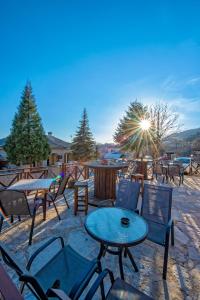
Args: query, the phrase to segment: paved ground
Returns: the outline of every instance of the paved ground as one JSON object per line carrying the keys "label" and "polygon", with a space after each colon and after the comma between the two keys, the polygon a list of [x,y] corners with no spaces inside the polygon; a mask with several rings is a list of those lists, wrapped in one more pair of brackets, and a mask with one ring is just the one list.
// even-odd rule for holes
{"label": "paved ground", "polygon": [[[196,299],[200,300],[200,178],[194,177],[186,177],[183,186],[179,187],[175,184],[171,184],[174,186],[173,197],[173,215],[175,222],[175,246],[170,248],[169,259],[168,276],[167,281],[162,281],[163,248],[147,241],[131,249],[139,268],[139,272],[135,273],[130,264],[129,259],[124,259],[124,268],[126,280],[133,285],[147,294],[157,299]],[[29,231],[30,221],[22,222],[8,229],[0,237],[1,241],[5,243],[17,258],[21,264],[25,264],[32,253],[45,241],[50,237],[60,235],[64,237],[65,241],[77,250],[81,254],[91,259],[96,257],[100,246],[87,234],[84,228],[84,215],[80,214],[74,218],[73,211],[73,202],[72,191],[67,191],[68,196],[71,209],[67,210],[66,206],[62,200],[58,204],[62,219],[59,223],[53,209],[49,209],[47,215],[47,221],[43,222],[41,212],[37,217],[37,224],[32,246],[29,248],[27,244]],[[102,261],[104,267],[110,268],[114,273],[115,277],[119,276],[117,257],[107,254]],[[16,276],[8,270],[13,279],[17,282]],[[27,293],[26,299],[35,299]],[[99,299],[98,293],[95,299]]]}

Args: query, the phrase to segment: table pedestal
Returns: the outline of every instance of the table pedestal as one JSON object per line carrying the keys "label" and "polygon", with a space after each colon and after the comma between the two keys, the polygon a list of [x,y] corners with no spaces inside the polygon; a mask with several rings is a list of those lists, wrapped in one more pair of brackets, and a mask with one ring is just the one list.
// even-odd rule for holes
{"label": "table pedestal", "polygon": [[103,199],[115,199],[116,197],[116,184],[117,174],[117,170],[109,168],[96,168],[98,169],[94,169],[94,195],[96,198]]}

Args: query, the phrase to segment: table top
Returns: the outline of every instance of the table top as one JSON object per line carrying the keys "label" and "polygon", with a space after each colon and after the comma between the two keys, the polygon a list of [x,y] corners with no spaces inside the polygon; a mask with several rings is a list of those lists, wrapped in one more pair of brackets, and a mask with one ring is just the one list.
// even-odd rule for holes
{"label": "table top", "polygon": [[[148,231],[148,226],[146,222],[142,217],[135,213],[129,210],[118,208],[112,207],[114,208],[100,208],[89,214],[85,222],[85,227],[88,234],[92,236],[95,240],[99,241],[111,246],[132,246],[137,244],[141,242],[146,238]],[[129,218],[129,226],[125,226],[121,224],[121,218],[123,217]]]}
{"label": "table top", "polygon": [[17,182],[11,185],[8,189],[14,190],[25,191],[43,190],[48,190],[50,187],[54,179],[52,178],[50,179],[24,179],[20,180]]}
{"label": "table top", "polygon": [[103,164],[99,162],[92,162],[90,163],[85,163],[84,165],[94,169],[97,168],[112,169],[117,169],[128,168],[129,165],[126,163],[113,163]]}

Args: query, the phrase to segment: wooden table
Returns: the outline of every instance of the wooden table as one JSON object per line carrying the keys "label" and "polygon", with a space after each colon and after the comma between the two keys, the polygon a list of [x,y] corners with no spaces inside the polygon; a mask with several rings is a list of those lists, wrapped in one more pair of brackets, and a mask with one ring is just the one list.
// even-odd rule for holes
{"label": "wooden table", "polygon": [[116,187],[117,171],[124,168],[128,168],[128,164],[118,164],[120,163],[114,164],[108,164],[106,165],[96,162],[92,163],[85,163],[85,167],[86,166],[93,169],[94,171],[94,196],[99,199],[115,199],[116,197]]}
{"label": "wooden table", "polygon": [[51,186],[54,179],[52,178],[50,179],[23,179],[11,185],[8,189],[9,190],[27,191],[36,191],[40,190],[44,191],[43,215],[43,219],[46,220],[46,196]]}

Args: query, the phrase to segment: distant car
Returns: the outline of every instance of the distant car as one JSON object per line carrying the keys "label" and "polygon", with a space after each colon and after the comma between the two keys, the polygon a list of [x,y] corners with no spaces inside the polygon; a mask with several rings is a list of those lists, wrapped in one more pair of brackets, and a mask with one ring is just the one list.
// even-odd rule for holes
{"label": "distant car", "polygon": [[173,160],[176,162],[177,162],[181,163],[184,168],[184,173],[188,173],[190,172],[191,162],[192,161],[191,157],[178,157]]}

